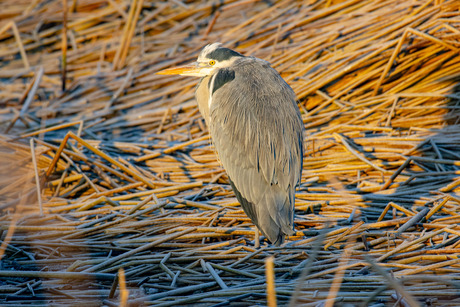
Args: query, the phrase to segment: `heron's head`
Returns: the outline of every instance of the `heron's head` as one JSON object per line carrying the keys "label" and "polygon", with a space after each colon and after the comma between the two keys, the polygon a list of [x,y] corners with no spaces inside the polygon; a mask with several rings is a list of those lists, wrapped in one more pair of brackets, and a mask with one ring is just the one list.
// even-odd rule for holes
{"label": "heron's head", "polygon": [[200,53],[196,62],[191,63],[187,65],[170,68],[157,72],[157,74],[166,75],[179,75],[203,77],[212,75],[222,68],[229,68],[238,58],[245,57],[237,52],[224,47],[219,43],[214,43],[206,46],[203,49]]}

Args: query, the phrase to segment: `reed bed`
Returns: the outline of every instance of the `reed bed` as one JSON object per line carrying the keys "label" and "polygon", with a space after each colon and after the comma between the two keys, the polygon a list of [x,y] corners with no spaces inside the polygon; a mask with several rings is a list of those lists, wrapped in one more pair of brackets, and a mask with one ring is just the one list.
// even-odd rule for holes
{"label": "reed bed", "polygon": [[[460,306],[460,103],[460,9],[458,1],[349,0],[345,1],[278,1],[274,3],[250,0],[148,2],[143,0],[5,1],[0,4],[0,213],[0,305],[5,306],[29,305],[150,306],[287,306]],[[247,55],[253,55],[271,62],[296,92],[306,129],[304,169],[296,200],[296,234],[288,238],[286,245],[278,248],[264,242],[256,249],[254,227],[236,200],[214,150],[207,129],[194,101],[195,79],[154,75],[161,69],[194,59],[205,44],[218,41]]]}

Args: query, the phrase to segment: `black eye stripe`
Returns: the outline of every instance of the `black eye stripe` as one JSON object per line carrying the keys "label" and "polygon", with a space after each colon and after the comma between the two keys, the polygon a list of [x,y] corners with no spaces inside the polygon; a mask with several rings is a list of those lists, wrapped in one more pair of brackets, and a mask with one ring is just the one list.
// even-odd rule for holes
{"label": "black eye stripe", "polygon": [[211,52],[206,56],[207,58],[216,60],[217,61],[224,61],[229,59],[233,57],[242,57],[244,56],[237,52],[227,48],[217,48]]}

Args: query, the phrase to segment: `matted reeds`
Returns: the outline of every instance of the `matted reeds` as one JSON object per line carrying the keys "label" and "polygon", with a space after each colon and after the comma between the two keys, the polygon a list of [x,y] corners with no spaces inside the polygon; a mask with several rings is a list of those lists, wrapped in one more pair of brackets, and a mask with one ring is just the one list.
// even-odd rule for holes
{"label": "matted reeds", "polygon": [[[460,131],[459,124],[460,94],[460,9],[458,1],[282,1],[270,3],[250,0],[209,2],[120,0],[100,1],[8,1],[0,3],[0,192],[0,305],[92,305],[215,306],[248,305],[332,306],[334,302],[359,306],[427,305],[458,306],[460,302]],[[296,232],[283,247],[254,246],[254,229],[232,193],[193,97],[197,79],[154,75],[155,71],[194,59],[205,44],[218,41],[243,53],[269,60],[296,92],[307,132],[302,182],[296,197]]]}

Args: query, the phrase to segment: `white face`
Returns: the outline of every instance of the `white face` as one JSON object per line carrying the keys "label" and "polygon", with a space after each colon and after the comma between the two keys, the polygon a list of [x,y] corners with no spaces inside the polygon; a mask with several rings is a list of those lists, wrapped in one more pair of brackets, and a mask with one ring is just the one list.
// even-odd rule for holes
{"label": "white face", "polygon": [[[198,57],[197,62],[191,63],[187,65],[166,69],[157,74],[171,75],[172,74],[189,76],[202,77],[209,76],[215,74],[219,69],[223,68],[230,67],[233,63],[238,57],[228,55],[225,57],[219,57],[224,60],[219,61],[214,59],[210,55],[212,52],[221,47],[221,43],[213,43],[205,46]],[[226,49],[227,53],[229,52],[233,52],[239,55],[239,54],[233,51]]]}
{"label": "white face", "polygon": [[213,43],[205,46],[198,57],[196,64],[199,71],[198,76],[202,77],[212,75],[219,69],[223,68],[230,67],[237,58],[231,58],[227,60],[219,61],[209,58],[208,55],[215,50],[221,47],[222,43]]}

